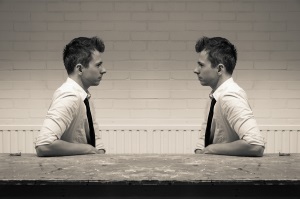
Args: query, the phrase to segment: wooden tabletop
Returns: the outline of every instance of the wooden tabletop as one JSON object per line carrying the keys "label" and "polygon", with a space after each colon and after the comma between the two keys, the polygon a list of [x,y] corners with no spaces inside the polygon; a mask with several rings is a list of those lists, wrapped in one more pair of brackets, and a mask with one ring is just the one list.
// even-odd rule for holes
{"label": "wooden tabletop", "polygon": [[262,157],[255,158],[251,157],[242,157],[211,155],[124,155],[88,155],[57,157],[40,158],[33,154],[21,154],[21,156],[12,156],[9,154],[0,154],[0,185],[24,185],[39,184],[43,185],[56,184],[107,184],[111,185],[126,184],[150,185],[177,184],[253,184],[287,185],[292,184],[300,185],[300,154],[290,154],[290,156],[280,156],[277,154],[266,154]]}

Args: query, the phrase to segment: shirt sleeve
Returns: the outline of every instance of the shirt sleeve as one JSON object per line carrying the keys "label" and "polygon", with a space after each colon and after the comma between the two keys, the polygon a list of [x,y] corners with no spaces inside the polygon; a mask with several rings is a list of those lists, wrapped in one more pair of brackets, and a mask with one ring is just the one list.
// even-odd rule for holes
{"label": "shirt sleeve", "polygon": [[59,93],[54,94],[53,100],[47,113],[41,129],[37,137],[36,142],[36,146],[50,144],[54,141],[61,138],[63,134],[70,125],[79,107],[80,97],[73,93],[69,92],[65,92]]}
{"label": "shirt sleeve", "polygon": [[228,93],[221,98],[220,97],[221,105],[223,108],[224,114],[225,114],[232,129],[238,134],[239,138],[244,140],[250,144],[259,145],[264,146],[264,142],[263,137],[260,131],[250,106],[245,95],[247,95],[244,93],[240,94],[234,93]]}

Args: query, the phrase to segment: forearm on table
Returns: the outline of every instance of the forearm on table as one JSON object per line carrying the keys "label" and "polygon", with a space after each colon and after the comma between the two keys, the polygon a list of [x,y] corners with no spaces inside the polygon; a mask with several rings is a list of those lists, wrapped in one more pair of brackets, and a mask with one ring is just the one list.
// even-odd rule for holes
{"label": "forearm on table", "polygon": [[263,156],[264,148],[263,146],[249,144],[244,140],[238,140],[230,143],[226,143],[212,144],[203,149],[203,153],[212,154],[226,155],[239,156],[255,156],[259,157]]}
{"label": "forearm on table", "polygon": [[78,155],[89,154],[93,154],[97,153],[97,149],[92,146],[88,144],[72,143],[61,140],[56,140],[52,143],[47,145],[41,145],[36,147],[36,151],[38,156],[42,157],[43,156],[59,156]]}

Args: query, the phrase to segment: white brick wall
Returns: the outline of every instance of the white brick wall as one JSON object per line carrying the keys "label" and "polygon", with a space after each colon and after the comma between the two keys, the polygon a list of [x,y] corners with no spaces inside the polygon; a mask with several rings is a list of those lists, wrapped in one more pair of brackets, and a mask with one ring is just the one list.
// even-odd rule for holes
{"label": "white brick wall", "polygon": [[238,63],[234,75],[235,79],[247,92],[257,120],[262,125],[287,125],[300,124],[300,1],[296,0],[213,0],[209,1],[203,0],[88,0],[65,1],[51,0],[1,0],[0,5],[0,125],[31,125],[41,125],[55,89],[64,81],[67,76],[62,61],[62,51],[65,44],[75,37],[97,35],[105,41],[106,51],[103,56],[105,66],[108,71],[99,87],[90,88],[95,100],[98,120],[101,124],[160,125],[178,125],[189,124],[198,125],[201,121],[209,88],[201,86],[193,73],[197,58],[194,48],[196,40],[202,36],[223,36],[232,41],[238,47]]}

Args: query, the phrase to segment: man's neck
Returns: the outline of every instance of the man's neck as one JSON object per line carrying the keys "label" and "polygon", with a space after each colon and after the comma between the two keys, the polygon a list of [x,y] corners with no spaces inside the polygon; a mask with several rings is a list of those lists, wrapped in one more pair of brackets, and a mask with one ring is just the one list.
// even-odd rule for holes
{"label": "man's neck", "polygon": [[222,74],[216,84],[216,86],[212,87],[210,88],[212,88],[212,92],[215,92],[219,86],[220,86],[225,82],[232,77],[231,75],[227,75],[223,74],[223,76]]}
{"label": "man's neck", "polygon": [[75,74],[76,75],[69,75],[68,77],[74,81],[80,86],[84,89],[83,90],[87,92],[88,94],[88,88],[85,88],[83,83],[80,77],[81,76],[79,76]]}

